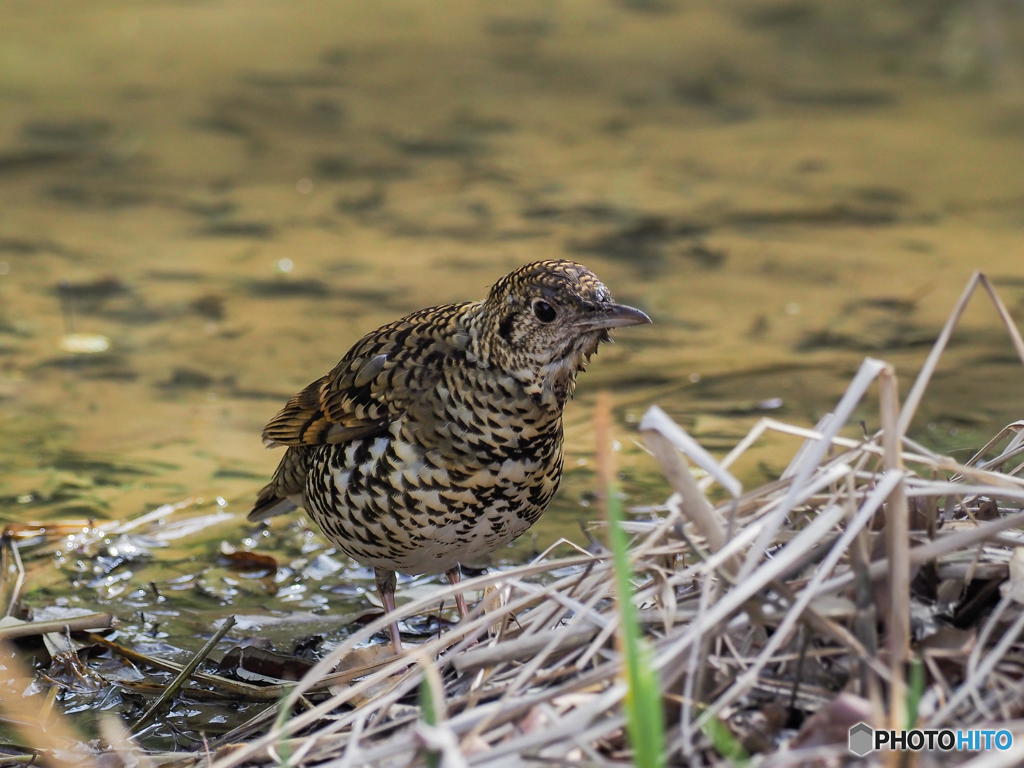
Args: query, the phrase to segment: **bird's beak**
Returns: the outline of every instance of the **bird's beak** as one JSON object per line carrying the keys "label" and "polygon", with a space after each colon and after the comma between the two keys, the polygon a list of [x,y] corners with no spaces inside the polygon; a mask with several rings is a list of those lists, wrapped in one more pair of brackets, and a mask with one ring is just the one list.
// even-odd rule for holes
{"label": "bird's beak", "polygon": [[591,316],[583,320],[579,324],[583,329],[588,330],[608,329],[627,326],[645,324],[651,324],[652,320],[647,314],[640,310],[626,305],[616,304],[610,304],[600,309]]}

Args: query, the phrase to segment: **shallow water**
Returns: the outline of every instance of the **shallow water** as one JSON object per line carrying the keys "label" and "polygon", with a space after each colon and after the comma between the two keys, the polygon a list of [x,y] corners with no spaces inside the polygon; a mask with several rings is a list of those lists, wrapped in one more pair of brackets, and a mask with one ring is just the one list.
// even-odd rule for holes
{"label": "shallow water", "polygon": [[[0,521],[134,517],[161,504],[199,498],[193,509],[236,515],[174,544],[180,574],[213,563],[221,537],[237,543],[253,532],[240,519],[278,459],[259,444],[259,430],[287,397],[327,370],[361,334],[414,308],[481,296],[497,276],[532,259],[570,256],[595,269],[620,300],[645,308],[657,325],[622,331],[584,376],[567,416],[567,474],[558,499],[514,558],[565,535],[580,539],[579,522],[591,519],[592,399],[604,387],[615,393],[626,489],[635,504],[657,503],[665,494],[651,461],[633,444],[632,426],[650,403],[662,405],[713,452],[724,453],[764,414],[809,425],[832,407],[865,354],[896,364],[904,391],[973,269],[988,271],[1011,311],[1024,316],[1024,71],[1021,5],[1007,0],[959,4],[858,2],[621,0],[617,2],[423,3],[258,3],[222,0],[189,3],[6,3],[0,92],[0,479]],[[1024,415],[1020,367],[991,308],[978,299],[970,308],[911,431],[916,438],[963,458],[1005,423]],[[738,474],[754,484],[784,467],[795,444],[773,439],[751,453]],[[33,603],[72,591],[66,569]],[[177,566],[164,564],[146,580],[169,579]],[[869,427],[878,422],[873,403],[860,414]]]}

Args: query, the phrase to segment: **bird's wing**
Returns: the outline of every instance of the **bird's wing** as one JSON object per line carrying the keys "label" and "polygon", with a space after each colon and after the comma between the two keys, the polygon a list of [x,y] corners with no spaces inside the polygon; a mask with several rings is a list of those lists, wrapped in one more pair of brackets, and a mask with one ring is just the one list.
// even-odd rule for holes
{"label": "bird's wing", "polygon": [[463,358],[466,338],[457,321],[467,305],[448,305],[419,311],[370,333],[354,345],[331,372],[313,382],[289,400],[285,407],[267,424],[262,435],[266,445],[302,446],[343,443],[384,432],[389,424],[417,405],[417,399],[435,386],[445,363]]}
{"label": "bird's wing", "polygon": [[260,490],[253,508],[247,516],[249,521],[260,522],[275,516],[289,512],[299,506],[306,480],[312,448],[305,446],[296,446],[287,448],[270,482]]}

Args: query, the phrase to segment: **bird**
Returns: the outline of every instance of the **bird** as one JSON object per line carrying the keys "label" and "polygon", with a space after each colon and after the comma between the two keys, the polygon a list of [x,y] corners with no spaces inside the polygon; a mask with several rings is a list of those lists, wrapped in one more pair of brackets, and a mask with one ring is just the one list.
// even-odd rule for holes
{"label": "bird", "polygon": [[[363,335],[331,370],[294,395],[261,432],[265,446],[286,448],[270,482],[259,492],[248,519],[256,522],[303,507],[333,546],[362,565],[372,567],[381,602],[388,613],[395,611],[396,574],[444,573],[453,585],[460,581],[460,563],[476,561],[519,536],[538,520],[558,489],[563,467],[563,410],[581,372],[614,328],[651,323],[650,317],[639,309],[614,302],[608,288],[585,266],[562,258],[527,263],[497,280],[484,299],[424,308]],[[388,628],[395,653],[403,651],[398,625],[394,620]],[[455,593],[461,619],[468,613],[463,595]]]}

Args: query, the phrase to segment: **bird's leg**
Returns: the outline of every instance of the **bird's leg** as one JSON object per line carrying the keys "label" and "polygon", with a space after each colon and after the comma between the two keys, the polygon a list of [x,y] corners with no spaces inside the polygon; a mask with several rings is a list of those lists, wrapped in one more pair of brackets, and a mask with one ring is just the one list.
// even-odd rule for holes
{"label": "bird's leg", "polygon": [[[378,592],[387,614],[393,613],[396,607],[395,600],[395,592],[397,581],[395,572],[375,567],[374,572]],[[393,648],[396,654],[402,654],[402,644],[397,621],[392,621],[389,628]]]}
{"label": "bird's leg", "polygon": [[[468,612],[464,596],[461,590],[455,593],[455,599],[460,618],[460,620],[464,620],[468,614]],[[457,564],[446,572],[446,576],[450,584],[455,585],[459,583],[461,579],[461,566]]]}

